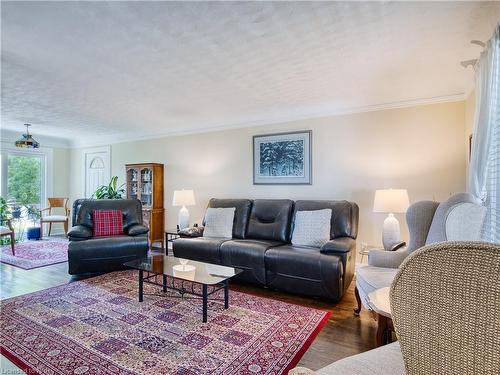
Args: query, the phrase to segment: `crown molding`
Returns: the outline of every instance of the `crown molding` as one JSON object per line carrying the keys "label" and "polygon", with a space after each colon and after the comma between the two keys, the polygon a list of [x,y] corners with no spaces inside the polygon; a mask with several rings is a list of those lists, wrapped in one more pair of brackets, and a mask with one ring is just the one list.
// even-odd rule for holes
{"label": "crown molding", "polygon": [[366,106],[349,108],[331,111],[325,111],[309,113],[300,115],[284,116],[271,119],[262,119],[248,122],[231,124],[187,130],[182,130],[159,133],[142,137],[132,136],[123,136],[115,135],[103,137],[86,137],[78,141],[74,141],[70,140],[72,148],[78,148],[91,147],[154,139],[164,137],[199,134],[239,129],[267,125],[272,125],[305,120],[347,115],[352,114],[378,111],[398,109],[419,106],[451,102],[464,101],[466,98],[464,92],[445,96],[402,101],[398,101]]}

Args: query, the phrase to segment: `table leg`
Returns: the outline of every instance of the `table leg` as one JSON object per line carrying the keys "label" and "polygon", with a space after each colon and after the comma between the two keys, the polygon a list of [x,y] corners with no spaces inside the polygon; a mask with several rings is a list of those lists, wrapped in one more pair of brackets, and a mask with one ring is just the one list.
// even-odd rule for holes
{"label": "table leg", "polygon": [[229,293],[228,284],[228,280],[225,280],[224,283],[224,305],[225,309],[228,309],[229,307]]}
{"label": "table leg", "polygon": [[165,245],[166,243],[165,250],[165,255],[168,256],[168,250],[169,238],[169,234],[167,233],[165,233]]}
{"label": "table leg", "polygon": [[143,271],[141,270],[139,270],[139,302],[143,302]]}
{"label": "table leg", "polygon": [[165,275],[163,275],[163,284],[162,282],[163,288],[163,293],[166,293],[167,291],[167,276]]}
{"label": "table leg", "polygon": [[202,286],[203,292],[203,322],[206,323],[207,321],[208,300],[208,289],[206,284],[203,284],[203,288]]}
{"label": "table leg", "polygon": [[384,345],[387,344],[388,326],[388,318],[382,315],[378,314],[377,315],[377,323],[376,342],[376,346],[379,347]]}

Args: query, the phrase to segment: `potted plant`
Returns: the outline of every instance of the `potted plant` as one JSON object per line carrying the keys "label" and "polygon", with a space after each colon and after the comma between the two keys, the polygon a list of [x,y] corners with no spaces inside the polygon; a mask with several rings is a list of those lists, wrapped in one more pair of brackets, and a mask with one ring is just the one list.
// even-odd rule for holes
{"label": "potted plant", "polygon": [[117,188],[117,182],[118,178],[117,176],[113,176],[110,181],[108,185],[99,186],[92,196],[92,198],[99,199],[122,199],[122,195],[123,195],[125,191],[122,187],[126,184],[123,184]]}
{"label": "potted plant", "polygon": [[26,205],[28,219],[32,221],[32,226],[27,229],[27,239],[30,240],[39,240],[41,237],[41,228],[39,222],[39,221],[41,217],[41,211],[34,205],[28,205],[27,207]]}

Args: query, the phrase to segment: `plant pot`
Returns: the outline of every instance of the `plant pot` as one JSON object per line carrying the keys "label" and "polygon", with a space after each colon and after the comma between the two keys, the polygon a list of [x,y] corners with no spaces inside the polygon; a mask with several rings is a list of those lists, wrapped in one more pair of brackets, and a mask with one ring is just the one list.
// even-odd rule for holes
{"label": "plant pot", "polygon": [[31,227],[27,229],[27,239],[30,240],[39,240],[41,237],[41,228],[39,227]]}
{"label": "plant pot", "polygon": [[13,210],[12,213],[12,217],[15,219],[19,219],[21,216],[21,210],[19,209],[15,210]]}

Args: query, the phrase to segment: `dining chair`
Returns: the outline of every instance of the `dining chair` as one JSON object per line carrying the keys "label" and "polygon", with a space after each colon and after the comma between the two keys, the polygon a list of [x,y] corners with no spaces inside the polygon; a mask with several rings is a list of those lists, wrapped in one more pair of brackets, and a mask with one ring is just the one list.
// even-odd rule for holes
{"label": "dining chair", "polygon": [[[51,236],[52,223],[63,223],[65,235],[67,236],[70,211],[67,206],[68,204],[69,198],[59,197],[55,197],[51,198],[48,198],[49,207],[42,209],[41,212],[42,215],[40,220],[41,228],[41,238],[43,235],[43,224],[49,224],[49,228],[48,235]],[[56,209],[61,207],[64,211],[64,214],[54,214],[52,209]],[[48,214],[44,216],[44,212],[48,212]]]}
{"label": "dining chair", "polygon": [[[12,253],[14,257],[15,255],[15,232],[14,230],[10,219],[8,219],[1,223],[0,224],[0,237],[6,236],[10,236],[11,241],[10,242]],[[2,225],[5,223],[7,225]]]}

